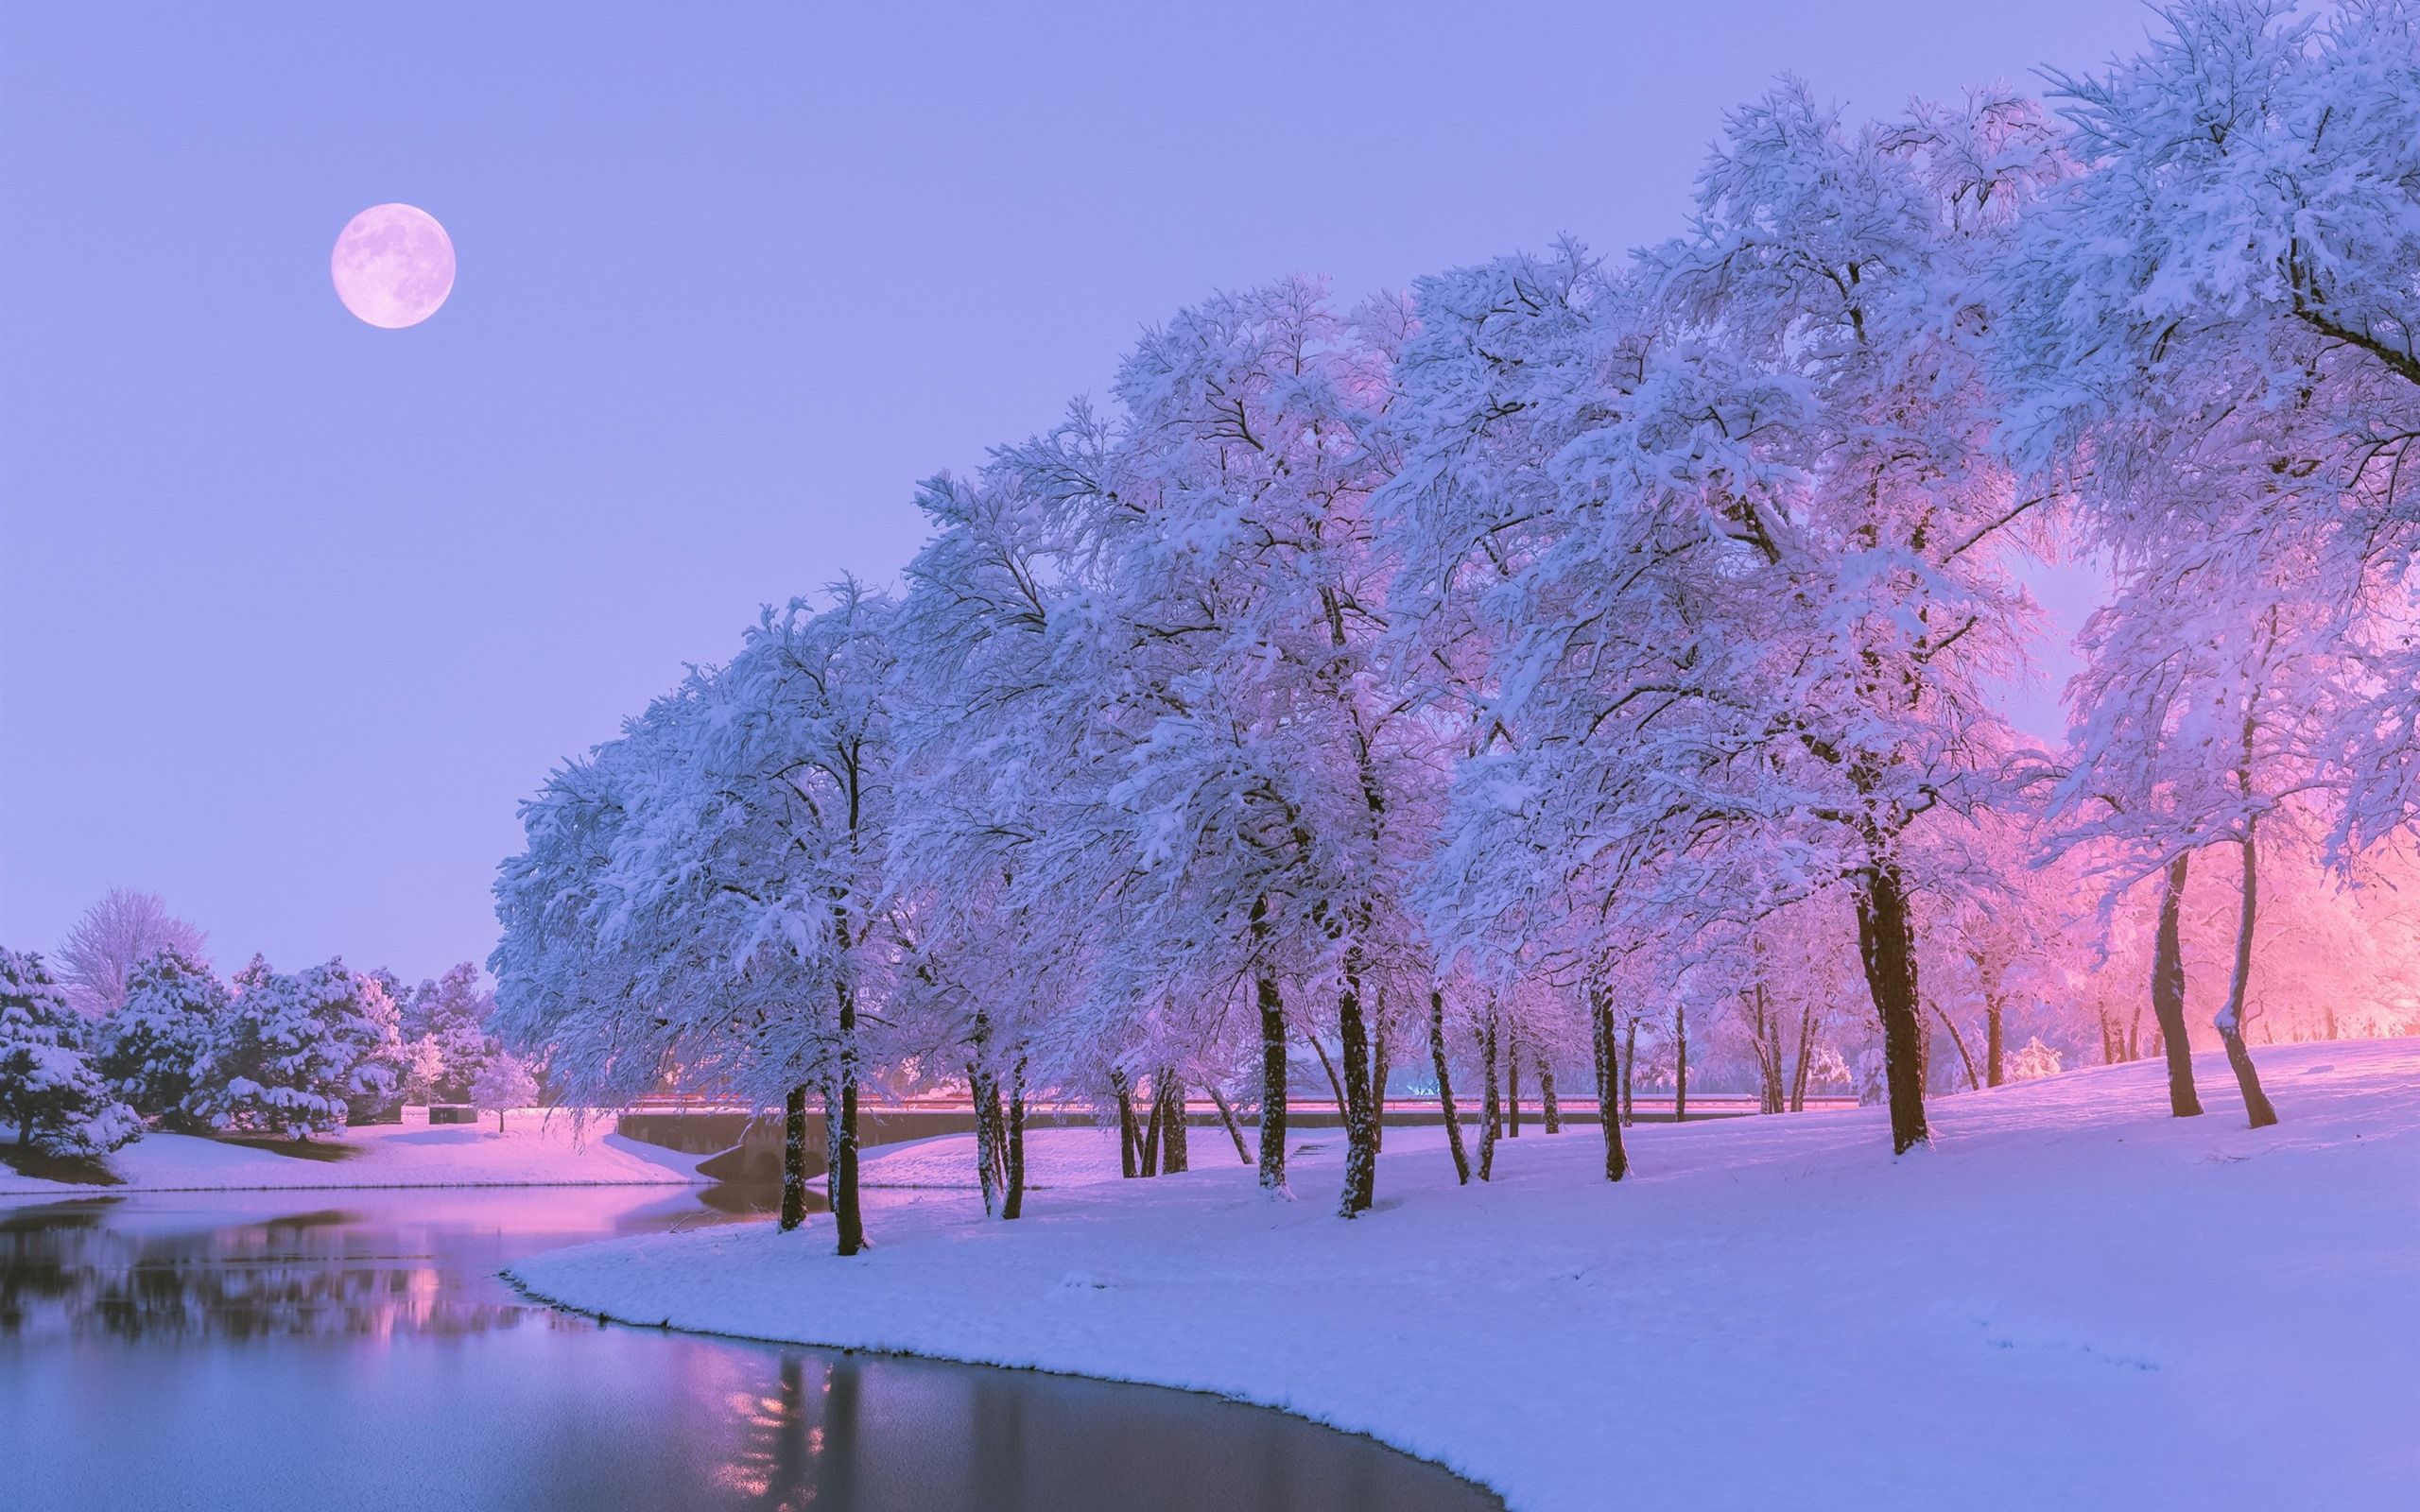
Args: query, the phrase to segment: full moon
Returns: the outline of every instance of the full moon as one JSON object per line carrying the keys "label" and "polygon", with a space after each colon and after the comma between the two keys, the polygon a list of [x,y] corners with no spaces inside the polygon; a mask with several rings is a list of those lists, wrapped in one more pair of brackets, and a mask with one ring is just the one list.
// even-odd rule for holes
{"label": "full moon", "polygon": [[372,206],[355,215],[338,234],[331,258],[332,279],[340,300],[352,314],[372,326],[399,330],[424,321],[444,303],[453,286],[456,270],[455,250],[442,226],[424,211],[402,202]]}

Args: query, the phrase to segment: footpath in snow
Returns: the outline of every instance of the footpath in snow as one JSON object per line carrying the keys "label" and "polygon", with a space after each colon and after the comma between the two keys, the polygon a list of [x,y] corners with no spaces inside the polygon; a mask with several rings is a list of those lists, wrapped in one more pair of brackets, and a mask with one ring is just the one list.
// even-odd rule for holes
{"label": "footpath in snow", "polygon": [[430,1125],[417,1109],[403,1124],[349,1128],[341,1139],[317,1142],[344,1147],[340,1160],[313,1159],[199,1137],[152,1133],[112,1153],[106,1159],[124,1185],[92,1186],[31,1178],[0,1165],[0,1197],[99,1193],[128,1194],[141,1192],[544,1185],[640,1185],[698,1182],[695,1166],[702,1159],[605,1133],[597,1122],[579,1131],[568,1113],[530,1110],[508,1116],[506,1131],[498,1133],[492,1115],[475,1125]]}
{"label": "footpath in snow", "polygon": [[1593,1127],[1503,1143],[1495,1184],[1457,1190],[1437,1130],[1390,1130],[1375,1213],[1347,1224],[1331,1216],[1341,1150],[1334,1130],[1299,1141],[1291,1203],[1262,1197],[1223,1140],[1202,1140],[1187,1176],[1066,1186],[1038,1195],[1019,1224],[986,1221],[966,1194],[926,1191],[877,1198],[870,1212],[871,1254],[836,1259],[825,1217],[790,1236],[755,1224],[588,1246],[525,1260],[511,1274],[534,1295],[617,1319],[794,1342],[906,1352],[1202,1389],[1367,1433],[1493,1486],[1520,1512],[1598,1512],[1606,1506],[2374,1509],[2420,1505],[2420,1040],[2262,1048],[2259,1058],[2284,1124],[2250,1132],[2220,1057],[2196,1061],[2208,1114],[2169,1120],[2156,1063],[2100,1069],[1934,1103],[1935,1147],[1893,1161],[1878,1109],[1634,1129],[1634,1177],[1607,1186]]}

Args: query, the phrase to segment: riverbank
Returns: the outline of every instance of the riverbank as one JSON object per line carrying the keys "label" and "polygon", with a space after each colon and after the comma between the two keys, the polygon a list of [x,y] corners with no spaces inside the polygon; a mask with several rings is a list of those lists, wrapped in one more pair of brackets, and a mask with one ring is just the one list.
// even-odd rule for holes
{"label": "riverbank", "polygon": [[1389,1135],[1376,1212],[1350,1224],[1331,1217],[1341,1143],[1321,1130],[1293,1161],[1294,1202],[1269,1201],[1210,1148],[1180,1177],[1070,1186],[1035,1202],[1020,1224],[987,1222],[964,1194],[902,1194],[870,1213],[873,1252],[845,1262],[831,1255],[826,1219],[786,1237],[761,1224],[615,1242],[527,1258],[510,1274],[533,1294],[582,1311],[675,1328],[1021,1366],[1211,1391],[1371,1435],[1490,1486],[1524,1512],[1591,1512],[1611,1503],[1910,1507],[2394,1505],[2420,1498],[2420,1446],[2409,1433],[2420,1371],[2420,1040],[2262,1047],[2261,1063],[2284,1124],[2248,1131],[2221,1057],[2196,1060],[2208,1115],[2168,1119],[2156,1064],[2099,1069],[1935,1103],[1936,1147],[1893,1162],[1876,1110],[1838,1111],[1635,1130],[1634,1179],[1603,1184],[1593,1129],[1504,1143],[1495,1184],[1457,1190],[1435,1131]]}
{"label": "riverbank", "polygon": [[0,1197],[156,1192],[486,1186],[689,1184],[700,1180],[695,1168],[700,1159],[605,1133],[611,1122],[599,1120],[581,1131],[568,1114],[529,1110],[510,1115],[500,1134],[492,1116],[475,1125],[429,1125],[423,1112],[399,1125],[363,1126],[298,1149],[154,1132],[105,1158],[120,1183],[109,1185],[39,1179],[0,1165]]}

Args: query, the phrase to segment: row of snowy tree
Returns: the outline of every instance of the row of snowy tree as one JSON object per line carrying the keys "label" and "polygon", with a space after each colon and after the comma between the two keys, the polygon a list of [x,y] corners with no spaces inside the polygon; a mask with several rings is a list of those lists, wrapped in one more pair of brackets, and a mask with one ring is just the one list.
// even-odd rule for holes
{"label": "row of snowy tree", "polygon": [[69,937],[67,983],[55,978],[40,955],[0,950],[0,1132],[13,1131],[21,1147],[59,1156],[95,1156],[118,1147],[154,1125],[175,1130],[245,1130],[298,1139],[341,1130],[352,1114],[398,1100],[460,1102],[498,1110],[530,1104],[538,1091],[527,1063],[504,1050],[486,1029],[493,1000],[471,962],[408,988],[389,971],[353,972],[337,959],[293,973],[278,973],[257,956],[228,984],[201,957],[201,933],[171,916],[150,895],[114,892],[88,913]]}
{"label": "row of snowy tree", "polygon": [[[1621,260],[1570,245],[1446,272],[1342,312],[1306,280],[1207,300],[1144,336],[1100,405],[919,494],[934,531],[896,598],[852,585],[765,613],[727,664],[700,670],[524,806],[527,845],[498,881],[500,1021],[586,1100],[631,1098],[675,1075],[804,1117],[811,1093],[826,1101],[839,1248],[858,1247],[854,1108],[869,1078],[964,1081],[985,1115],[983,1168],[1015,1211],[1025,1095],[1235,1094],[1257,1117],[1261,1180],[1285,1183],[1287,1085],[1298,1048],[1325,1063],[1347,1125],[1346,1215],[1369,1207],[1388,1068],[1426,1060],[1450,1110],[1452,1071],[1479,1061],[1487,1104],[1525,1056],[1593,1068],[1611,1178],[1626,1169],[1618,1109],[1644,1025],[1685,1076],[1688,1000],[1708,1001],[1772,1106],[1869,1064],[1900,1151],[1925,1140],[1927,1089],[2042,1067],[2081,1022],[2104,1059],[2165,1049],[2189,1102],[2187,944],[2221,884],[2222,981],[2201,988],[2256,1120],[2268,1116],[2246,1040],[2278,931],[2257,923],[2282,878],[2302,918],[2343,917],[2391,981],[2340,968],[2314,982],[2339,1026],[2410,1026],[2409,848],[2420,779],[2420,510],[2406,466],[2420,421],[2420,21],[2392,0],[2305,15],[2265,0],[2198,0],[2141,54],[2032,100],[1996,91],[1858,124],[1789,83],[1731,115],[1682,235]],[[2030,558],[2063,551],[2101,563],[2113,591],[2086,626],[2066,749],[2034,750],[1998,713],[2041,618],[2022,580]]]}

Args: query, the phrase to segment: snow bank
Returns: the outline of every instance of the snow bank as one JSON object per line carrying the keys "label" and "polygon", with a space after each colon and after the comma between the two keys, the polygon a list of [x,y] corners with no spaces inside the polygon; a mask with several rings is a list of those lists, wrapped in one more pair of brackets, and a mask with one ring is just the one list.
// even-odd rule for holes
{"label": "snow bank", "polygon": [[341,1143],[354,1153],[336,1160],[306,1159],[204,1138],[153,1133],[110,1155],[107,1162],[126,1181],[124,1186],[92,1187],[28,1178],[0,1166],[0,1196],[106,1192],[541,1185],[637,1185],[696,1182],[696,1157],[587,1129],[584,1139],[567,1114],[530,1109],[508,1116],[506,1131],[497,1133],[492,1114],[476,1125],[429,1125],[423,1111],[400,1125],[349,1128],[340,1141],[322,1138],[317,1143]]}
{"label": "snow bank", "polygon": [[1435,1131],[1389,1131],[1377,1212],[1349,1224],[1330,1216],[1341,1143],[1332,1131],[1307,1131],[1291,1203],[1268,1201],[1208,1144],[1187,1177],[1079,1186],[1044,1195],[1019,1225],[983,1221],[967,1196],[920,1193],[887,1199],[871,1214],[872,1254],[837,1260],[821,1216],[797,1236],[754,1224],[584,1246],[525,1260],[511,1274],[534,1294],[626,1320],[801,1342],[892,1350],[1204,1389],[1366,1433],[1488,1484],[1525,1512],[1596,1512],[1609,1505],[1941,1507],[2381,1507],[2420,1503],[2420,1040],[2262,1048],[2281,1126],[2249,1132],[2220,1058],[2197,1061],[2209,1115],[2169,1120],[2154,1063],[2089,1071],[1935,1103],[1937,1147],[1893,1162],[1876,1109],[1635,1129],[1636,1177],[1616,1188],[1591,1177],[1600,1155],[1593,1128],[1505,1143],[1495,1185],[1456,1191]]}
{"label": "snow bank", "polygon": [[[975,1135],[961,1133],[866,1149],[861,1157],[860,1184],[867,1188],[978,1191]],[[1121,1179],[1117,1129],[1114,1127],[1077,1126],[1028,1128],[1025,1142],[1027,1180],[1030,1191],[1049,1190]],[[1232,1158],[1233,1145],[1222,1129],[1218,1131],[1219,1148]],[[1201,1129],[1187,1147],[1199,1157]]]}

